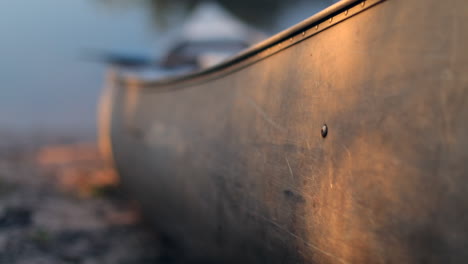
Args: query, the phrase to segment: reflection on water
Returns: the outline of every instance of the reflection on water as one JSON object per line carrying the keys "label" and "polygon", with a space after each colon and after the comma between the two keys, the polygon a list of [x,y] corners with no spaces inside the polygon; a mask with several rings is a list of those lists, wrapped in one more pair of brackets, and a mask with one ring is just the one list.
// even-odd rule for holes
{"label": "reflection on water", "polygon": [[[51,0],[34,1],[24,0],[1,0],[0,5],[0,130],[28,129],[44,131],[57,130],[72,130],[78,132],[95,131],[96,104],[104,76],[105,66],[84,60],[83,54],[90,50],[101,50],[140,54],[147,56],[156,56],[180,24],[183,17],[198,1],[142,0],[137,1],[117,0],[79,0],[73,1]],[[218,0],[233,13],[260,27],[270,33],[274,33],[300,21],[332,3],[332,0],[311,1],[299,0],[286,1],[272,0],[240,1]]]}

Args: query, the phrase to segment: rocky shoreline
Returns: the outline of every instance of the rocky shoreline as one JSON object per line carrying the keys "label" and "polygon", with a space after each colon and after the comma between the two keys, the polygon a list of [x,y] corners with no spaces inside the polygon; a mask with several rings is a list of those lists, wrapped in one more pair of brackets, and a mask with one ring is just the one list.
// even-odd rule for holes
{"label": "rocky shoreline", "polygon": [[182,263],[150,228],[144,224],[137,204],[129,199],[119,190],[117,177],[113,170],[100,156],[94,143],[76,144],[56,145],[26,149],[22,147],[5,149],[0,153],[0,263],[14,264],[18,263],[39,264],[74,263],[81,264],[110,263],[114,264],[147,263]]}

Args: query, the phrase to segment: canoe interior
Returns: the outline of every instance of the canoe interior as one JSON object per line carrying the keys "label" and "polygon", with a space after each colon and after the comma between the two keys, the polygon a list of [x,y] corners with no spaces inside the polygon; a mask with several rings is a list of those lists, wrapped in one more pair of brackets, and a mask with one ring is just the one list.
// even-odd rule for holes
{"label": "canoe interior", "polygon": [[[223,263],[348,263],[460,262],[468,258],[468,75],[468,6],[465,0],[388,0],[367,2],[352,6],[363,10],[334,23],[334,17],[349,15],[346,8],[317,23],[331,23],[326,29],[306,37],[300,32],[293,36],[292,44],[285,47],[285,40],[266,49],[276,51],[253,61],[241,60],[222,69],[182,80],[165,83],[138,81],[123,81],[119,74],[110,79],[104,99],[101,131],[120,173],[123,185],[146,207],[156,227],[173,237],[193,259],[216,260]],[[324,138],[320,132],[325,123],[329,134]],[[305,30],[309,33],[316,28],[310,24]]]}

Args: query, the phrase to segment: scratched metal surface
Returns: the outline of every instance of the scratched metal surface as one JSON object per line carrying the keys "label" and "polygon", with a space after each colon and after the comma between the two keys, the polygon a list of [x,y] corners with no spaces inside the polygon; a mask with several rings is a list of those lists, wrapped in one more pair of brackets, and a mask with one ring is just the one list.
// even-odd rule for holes
{"label": "scratched metal surface", "polygon": [[[109,123],[112,152],[124,184],[149,210],[155,226],[176,238],[184,249],[195,257],[207,257],[223,262],[244,263],[355,263],[462,262],[468,258],[468,51],[468,6],[465,0],[386,0],[317,34],[255,63],[215,78],[176,89],[159,89],[155,87],[122,86],[120,82],[111,82],[107,102],[110,115],[102,120]],[[329,129],[327,137],[323,139],[319,131],[325,122]]]}

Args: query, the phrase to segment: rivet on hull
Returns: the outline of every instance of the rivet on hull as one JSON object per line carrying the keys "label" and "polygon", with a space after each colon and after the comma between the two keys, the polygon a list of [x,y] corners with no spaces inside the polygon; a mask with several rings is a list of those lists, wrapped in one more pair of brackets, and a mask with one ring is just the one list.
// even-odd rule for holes
{"label": "rivet on hull", "polygon": [[324,124],[321,129],[321,134],[324,139],[327,135],[328,133],[328,126],[325,124]]}

